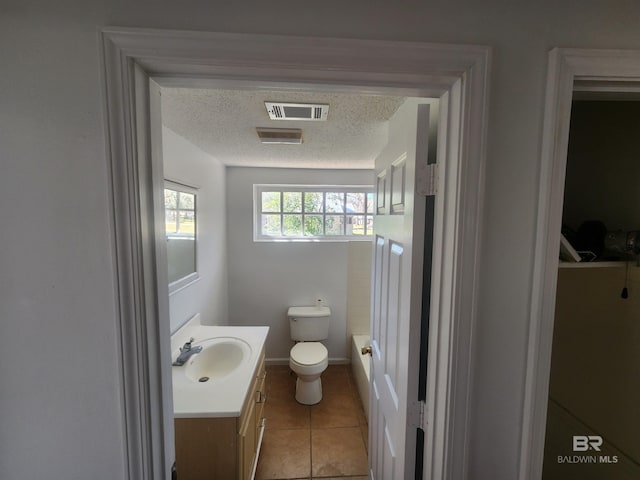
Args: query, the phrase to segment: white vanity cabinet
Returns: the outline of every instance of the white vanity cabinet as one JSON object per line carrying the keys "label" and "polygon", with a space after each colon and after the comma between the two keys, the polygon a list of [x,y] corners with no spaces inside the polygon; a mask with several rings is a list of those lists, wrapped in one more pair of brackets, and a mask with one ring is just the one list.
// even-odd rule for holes
{"label": "white vanity cabinet", "polygon": [[175,418],[176,471],[178,480],[251,480],[255,474],[255,470],[265,424],[264,413],[266,375],[263,350],[261,354],[239,416],[188,418]]}

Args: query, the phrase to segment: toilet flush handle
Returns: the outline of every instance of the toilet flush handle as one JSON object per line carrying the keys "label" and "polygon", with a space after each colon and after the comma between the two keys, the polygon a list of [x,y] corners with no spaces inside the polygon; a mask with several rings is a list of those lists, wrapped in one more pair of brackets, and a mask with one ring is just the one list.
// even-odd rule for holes
{"label": "toilet flush handle", "polygon": [[372,347],[370,344],[369,346],[365,346],[361,347],[361,354],[363,355],[367,355],[372,356]]}

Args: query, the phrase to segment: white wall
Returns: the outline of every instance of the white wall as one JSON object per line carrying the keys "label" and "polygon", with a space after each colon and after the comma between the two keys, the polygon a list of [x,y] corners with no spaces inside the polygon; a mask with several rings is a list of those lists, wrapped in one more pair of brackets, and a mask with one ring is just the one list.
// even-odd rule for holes
{"label": "white wall", "polygon": [[223,325],[227,323],[227,280],[225,167],[220,162],[168,128],[163,127],[163,157],[165,178],[197,189],[197,267],[199,279],[185,288],[175,292],[170,297],[170,317],[171,333],[175,331],[196,313],[201,313],[202,323],[208,325]]}
{"label": "white wall", "polygon": [[555,46],[597,48],[640,48],[638,3],[633,0],[541,0],[534,2],[507,2],[500,0],[445,2],[400,0],[386,3],[363,0],[300,3],[289,0],[226,2],[126,2],[122,0],[4,0],[0,9],[0,206],[3,248],[0,257],[0,352],[0,477],[6,480],[30,478],[113,479],[124,477],[123,423],[114,297],[113,247],[108,194],[97,29],[107,25],[394,40],[483,44],[493,47],[484,216],[478,322],[475,330],[474,386],[471,396],[470,478],[476,479],[511,480],[516,478],[523,406],[524,373],[531,285],[543,104],[548,50]]}
{"label": "white wall", "polygon": [[227,168],[227,196],[229,288],[229,325],[265,325],[270,327],[266,345],[266,358],[288,360],[292,344],[286,312],[289,306],[313,305],[316,298],[320,298],[332,309],[329,337],[325,344],[329,351],[330,360],[350,358],[349,346],[346,336],[348,242],[253,242],[253,184],[265,183],[320,184],[373,185],[373,173],[369,170],[338,171],[291,169]]}
{"label": "white wall", "polygon": [[347,292],[347,337],[349,338],[355,334],[370,335],[371,285],[371,272],[372,246],[370,242],[351,242],[348,247]]}

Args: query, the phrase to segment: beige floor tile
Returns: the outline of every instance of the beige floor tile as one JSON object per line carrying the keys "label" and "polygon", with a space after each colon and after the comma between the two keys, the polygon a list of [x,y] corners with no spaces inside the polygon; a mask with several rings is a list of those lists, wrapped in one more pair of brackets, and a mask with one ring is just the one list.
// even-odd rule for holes
{"label": "beige floor tile", "polygon": [[360,427],[364,444],[367,451],[368,453],[368,439],[369,431],[368,426],[365,422],[365,424],[361,424]]}
{"label": "beige floor tile", "polygon": [[322,379],[327,379],[331,381],[336,380],[344,380],[349,381],[350,372],[347,366],[341,365],[330,365],[322,374]]}
{"label": "beige floor tile", "polygon": [[340,374],[327,377],[326,378],[323,374],[321,378],[323,389],[323,394],[338,393],[353,395],[357,394],[357,392],[349,379],[348,374]]}
{"label": "beige floor tile", "polygon": [[359,427],[352,428],[335,428],[312,430],[311,450],[312,454],[312,477],[367,475],[367,456]]}
{"label": "beige floor tile", "polygon": [[288,364],[286,365],[267,365],[265,370],[269,373],[289,373],[291,370]]}
{"label": "beige floor tile", "polygon": [[368,424],[368,420],[365,413],[362,405],[359,398],[358,399],[359,419],[360,426],[361,425],[366,425]]}
{"label": "beige floor tile", "polygon": [[348,377],[350,373],[349,370],[340,365],[336,366],[330,366],[322,373],[323,379],[326,375],[326,378],[339,378]]}
{"label": "beige floor tile", "polygon": [[256,474],[256,480],[289,479],[309,478],[311,472],[310,457],[310,430],[266,430],[263,441]]}
{"label": "beige floor tile", "polygon": [[328,391],[319,404],[312,406],[311,411],[311,428],[329,428],[359,426],[361,422],[361,409],[356,398],[350,394],[338,393],[332,394]]}
{"label": "beige floor tile", "polygon": [[295,375],[291,374],[288,368],[286,369],[281,369],[273,370],[271,366],[267,371],[266,385],[268,397],[281,398],[294,396],[295,392]]}
{"label": "beige floor tile", "polygon": [[336,365],[329,365],[325,371],[325,373],[331,374],[342,373],[346,373],[350,371],[351,366],[349,365],[338,364]]}
{"label": "beige floor tile", "polygon": [[299,404],[292,395],[284,397],[277,397],[269,396],[266,403],[265,407],[266,429],[291,429],[310,428],[310,407],[308,406]]}

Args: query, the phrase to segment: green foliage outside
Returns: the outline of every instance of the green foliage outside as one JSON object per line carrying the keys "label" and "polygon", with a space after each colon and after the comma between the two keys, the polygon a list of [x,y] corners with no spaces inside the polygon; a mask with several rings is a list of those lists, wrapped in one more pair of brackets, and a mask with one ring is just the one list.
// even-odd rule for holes
{"label": "green foliage outside", "polygon": [[280,192],[262,192],[261,200],[262,210],[264,212],[280,212]]}
{"label": "green foliage outside", "polygon": [[304,220],[305,232],[305,236],[322,236],[324,232],[323,233],[322,215],[306,215]]}
{"label": "green foliage outside", "polygon": [[305,192],[304,197],[304,207],[306,213],[322,213],[323,209],[323,192]]}
{"label": "green foliage outside", "polygon": [[283,215],[283,226],[282,231],[283,235],[290,236],[298,236],[302,235],[302,215]]}

